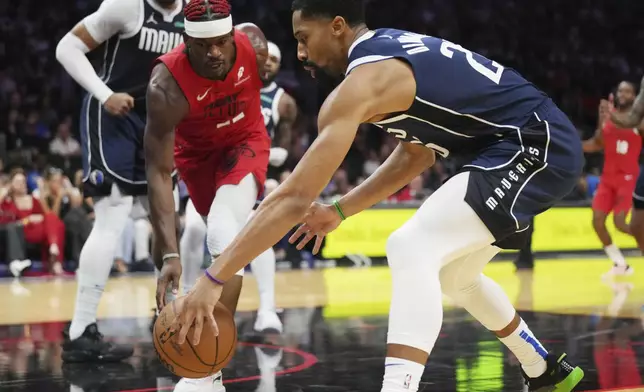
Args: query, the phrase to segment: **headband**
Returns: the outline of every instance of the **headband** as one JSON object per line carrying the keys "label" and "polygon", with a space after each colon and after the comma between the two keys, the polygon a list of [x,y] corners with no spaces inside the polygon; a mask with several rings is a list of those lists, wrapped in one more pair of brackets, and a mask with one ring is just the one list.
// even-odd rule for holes
{"label": "headband", "polygon": [[273,56],[277,57],[280,60],[280,62],[282,57],[280,48],[274,43],[269,41],[268,44],[268,50],[269,56]]}
{"label": "headband", "polygon": [[184,23],[185,31],[188,36],[195,38],[212,38],[222,36],[230,33],[233,29],[232,15],[222,19],[207,21],[191,21],[185,20]]}

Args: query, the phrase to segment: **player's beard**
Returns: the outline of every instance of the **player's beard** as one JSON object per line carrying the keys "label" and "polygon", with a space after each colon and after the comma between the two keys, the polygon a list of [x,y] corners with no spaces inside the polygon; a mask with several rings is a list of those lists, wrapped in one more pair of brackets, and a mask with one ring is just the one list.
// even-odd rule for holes
{"label": "player's beard", "polygon": [[618,99],[615,103],[616,109],[620,110],[621,111],[629,110],[632,106],[634,101],[630,101],[623,103]]}

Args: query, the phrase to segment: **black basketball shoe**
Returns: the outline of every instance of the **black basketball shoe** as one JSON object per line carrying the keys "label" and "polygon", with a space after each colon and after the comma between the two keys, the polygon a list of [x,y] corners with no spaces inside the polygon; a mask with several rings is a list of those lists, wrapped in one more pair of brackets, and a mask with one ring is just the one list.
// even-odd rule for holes
{"label": "black basketball shoe", "polygon": [[580,383],[584,376],[584,373],[582,369],[571,364],[565,359],[567,355],[563,354],[557,357],[554,353],[549,353],[546,358],[547,366],[546,372],[538,378],[530,378],[522,371],[527,386],[530,392],[571,392]]}
{"label": "black basketball shoe", "polygon": [[94,363],[117,362],[127,359],[133,355],[133,348],[129,346],[117,345],[105,341],[103,336],[98,330],[96,323],[88,325],[82,335],[78,339],[71,340],[67,330],[63,332],[64,341],[62,347],[63,348],[62,357],[63,361],[69,363]]}

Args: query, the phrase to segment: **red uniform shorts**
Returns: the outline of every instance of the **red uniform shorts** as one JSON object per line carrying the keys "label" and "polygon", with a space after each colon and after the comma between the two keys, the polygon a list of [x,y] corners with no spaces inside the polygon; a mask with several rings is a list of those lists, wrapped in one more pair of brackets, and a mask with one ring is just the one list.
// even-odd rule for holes
{"label": "red uniform shorts", "polygon": [[185,183],[191,199],[198,213],[203,216],[207,216],[209,212],[217,191],[222,185],[236,185],[249,174],[254,175],[258,188],[258,197],[261,196],[266,178],[271,142],[266,131],[244,135],[236,140],[222,140],[222,147],[214,150],[204,150],[192,149],[186,145],[181,151],[175,153],[175,163],[181,177]]}
{"label": "red uniform shorts", "polygon": [[637,175],[621,175],[618,177],[602,177],[593,199],[592,209],[598,211],[608,214],[612,211],[615,214],[624,213],[628,213],[632,206],[632,195],[635,188]]}

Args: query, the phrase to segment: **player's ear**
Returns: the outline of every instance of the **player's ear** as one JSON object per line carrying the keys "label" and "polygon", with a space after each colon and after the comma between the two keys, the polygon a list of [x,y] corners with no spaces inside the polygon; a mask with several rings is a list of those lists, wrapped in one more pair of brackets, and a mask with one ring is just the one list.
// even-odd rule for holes
{"label": "player's ear", "polygon": [[332,34],[335,36],[340,36],[348,27],[348,26],[345,19],[344,18],[340,16],[336,16],[331,23]]}
{"label": "player's ear", "polygon": [[183,35],[183,39],[186,46],[186,48],[190,49],[191,45],[191,37],[189,37],[185,32],[181,35]]}

